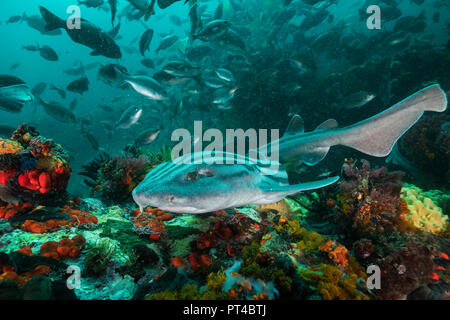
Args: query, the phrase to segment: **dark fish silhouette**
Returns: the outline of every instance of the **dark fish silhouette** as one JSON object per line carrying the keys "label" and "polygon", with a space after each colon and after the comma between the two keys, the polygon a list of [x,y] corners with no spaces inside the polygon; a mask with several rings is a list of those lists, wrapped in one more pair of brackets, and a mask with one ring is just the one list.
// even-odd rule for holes
{"label": "dark fish silhouette", "polygon": [[151,43],[153,37],[154,31],[151,29],[147,29],[143,34],[140,39],[139,46],[139,50],[142,56],[145,56],[145,52],[149,50],[149,47]]}
{"label": "dark fish silhouette", "polygon": [[60,29],[56,29],[50,31],[46,29],[46,23],[44,19],[41,16],[37,15],[27,16],[24,12],[24,14],[22,18],[28,25],[30,27],[36,30],[42,34],[45,35],[53,35],[51,36],[57,35],[61,35],[62,33]]}
{"label": "dark fish silhouette", "polygon": [[22,48],[29,51],[34,51],[32,52],[38,51],[40,54],[40,56],[49,61],[58,61],[58,56],[56,52],[50,47],[45,45],[41,47],[42,46],[36,45],[37,46],[31,45],[27,45],[29,46],[23,46]]}
{"label": "dark fish silhouette", "polygon": [[100,55],[110,58],[118,59],[122,57],[122,55],[119,47],[108,34],[98,27],[84,19],[80,19],[80,29],[74,28],[72,29],[68,28],[66,21],[61,19],[42,6],[40,6],[40,11],[42,16],[47,23],[46,30],[65,29],[70,38],[75,42],[86,46],[92,49],[91,55],[95,56]]}
{"label": "dark fish silhouette", "polygon": [[66,88],[68,91],[75,92],[81,94],[85,93],[84,92],[89,90],[89,81],[87,77],[85,76],[71,82]]}
{"label": "dark fish silhouette", "polygon": [[76,98],[74,98],[70,104],[70,107],[69,107],[71,111],[74,111],[78,104],[78,99]]}
{"label": "dark fish silhouette", "polygon": [[162,39],[157,49],[156,50],[157,53],[161,50],[167,49],[177,42],[179,38],[175,35],[168,35]]}
{"label": "dark fish silhouette", "polygon": [[50,47],[46,45],[43,46],[38,48],[40,53],[40,56],[49,61],[58,61],[59,58],[58,57],[57,53]]}
{"label": "dark fish silhouette", "polygon": [[32,92],[33,96],[40,96],[45,90],[47,86],[48,85],[44,82],[41,82],[39,83],[31,89],[31,94]]}
{"label": "dark fish silhouette", "polygon": [[148,68],[154,68],[155,66],[154,62],[153,60],[149,58],[146,58],[140,61],[142,65],[143,65]]}
{"label": "dark fish silhouette", "polygon": [[78,3],[81,5],[85,5],[86,7],[95,8],[99,7],[104,4],[104,0],[88,0],[84,1],[78,0]]}
{"label": "dark fish silhouette", "polygon": [[66,92],[61,88],[54,86],[56,85],[51,84],[50,89],[55,91],[60,95],[62,99],[65,99],[66,97]]}
{"label": "dark fish silhouette", "polygon": [[76,120],[75,116],[72,112],[72,111],[64,107],[57,102],[53,101],[49,102],[48,103],[44,101],[39,97],[37,99],[39,103],[43,105],[44,109],[44,110],[48,115],[61,122],[66,123],[70,123],[75,124]]}
{"label": "dark fish silhouette", "polygon": [[108,3],[110,7],[111,13],[111,24],[114,25],[114,21],[117,13],[117,0],[108,0]]}
{"label": "dark fish silhouette", "polygon": [[7,24],[12,23],[16,23],[21,21],[22,20],[22,16],[16,15],[17,16],[12,16],[6,21],[4,22]]}
{"label": "dark fish silhouette", "polygon": [[139,19],[143,16],[145,21],[147,21],[150,17],[150,16],[154,14],[154,8],[156,1],[157,0],[152,0],[149,4],[147,0],[126,0],[130,3],[131,3],[134,8],[140,11],[138,15],[138,19]]}

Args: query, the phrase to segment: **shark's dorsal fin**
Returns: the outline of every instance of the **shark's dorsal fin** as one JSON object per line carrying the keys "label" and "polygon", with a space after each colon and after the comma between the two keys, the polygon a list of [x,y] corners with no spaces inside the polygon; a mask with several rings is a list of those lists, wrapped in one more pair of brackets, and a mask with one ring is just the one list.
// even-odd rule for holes
{"label": "shark's dorsal fin", "polygon": [[338,122],[334,119],[329,119],[319,125],[315,130],[328,129],[330,129],[338,127]]}
{"label": "shark's dorsal fin", "polygon": [[313,166],[324,159],[326,156],[330,148],[328,147],[320,147],[322,148],[317,148],[312,152],[302,155],[301,160],[304,163],[309,166]]}
{"label": "shark's dorsal fin", "polygon": [[286,130],[284,135],[290,135],[304,132],[304,121],[300,115],[296,114],[291,118],[291,119]]}

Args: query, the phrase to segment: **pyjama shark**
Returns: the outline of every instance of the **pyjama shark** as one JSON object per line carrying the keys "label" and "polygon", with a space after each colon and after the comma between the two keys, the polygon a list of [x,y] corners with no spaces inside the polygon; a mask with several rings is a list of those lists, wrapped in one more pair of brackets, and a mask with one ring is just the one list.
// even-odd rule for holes
{"label": "pyjama shark", "polygon": [[[225,164],[186,163],[180,158],[175,160],[161,164],[150,171],[145,178],[132,192],[133,198],[141,210],[147,206],[157,207],[166,211],[195,214],[209,212],[251,204],[264,204],[276,202],[288,196],[302,191],[320,188],[330,185],[339,180],[338,176],[316,181],[290,185],[286,170],[280,169],[272,172],[260,161],[242,161],[246,163]],[[399,138],[419,120],[425,111],[442,112],[447,109],[447,96],[437,83],[419,91],[377,115],[347,127],[339,128],[336,120],[330,119],[318,126],[314,131],[305,133],[302,117],[294,115],[283,137],[278,140],[280,160],[280,164],[297,166],[303,163],[312,166],[323,160],[332,146],[340,145],[352,148],[369,155],[377,157],[384,157],[388,155]],[[241,157],[233,154],[224,154],[223,157]],[[271,148],[269,144],[260,148],[259,150]]]}

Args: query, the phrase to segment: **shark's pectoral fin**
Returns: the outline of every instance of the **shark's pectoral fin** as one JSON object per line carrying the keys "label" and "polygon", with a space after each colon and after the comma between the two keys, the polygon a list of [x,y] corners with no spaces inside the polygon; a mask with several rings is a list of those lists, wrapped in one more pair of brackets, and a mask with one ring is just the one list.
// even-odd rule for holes
{"label": "shark's pectoral fin", "polygon": [[301,161],[307,165],[309,166],[313,166],[324,159],[326,156],[330,148],[328,147],[323,147],[321,148],[317,148],[312,152],[305,154],[301,156]]}
{"label": "shark's pectoral fin", "polygon": [[266,188],[261,188],[261,191],[265,192],[269,192],[278,193],[284,196],[291,195],[303,191],[311,190],[320,188],[325,187],[334,183],[339,180],[339,176],[334,176],[336,177],[331,177],[326,179],[310,182],[292,185],[270,187]]}

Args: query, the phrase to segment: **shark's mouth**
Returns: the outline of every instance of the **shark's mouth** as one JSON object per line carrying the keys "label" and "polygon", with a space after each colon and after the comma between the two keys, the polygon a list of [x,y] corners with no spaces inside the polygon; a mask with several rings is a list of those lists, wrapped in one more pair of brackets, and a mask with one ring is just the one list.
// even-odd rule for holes
{"label": "shark's mouth", "polygon": [[170,207],[160,207],[160,209],[164,211],[168,211],[176,213],[197,213],[202,210],[197,209],[199,208],[192,207],[174,206]]}

